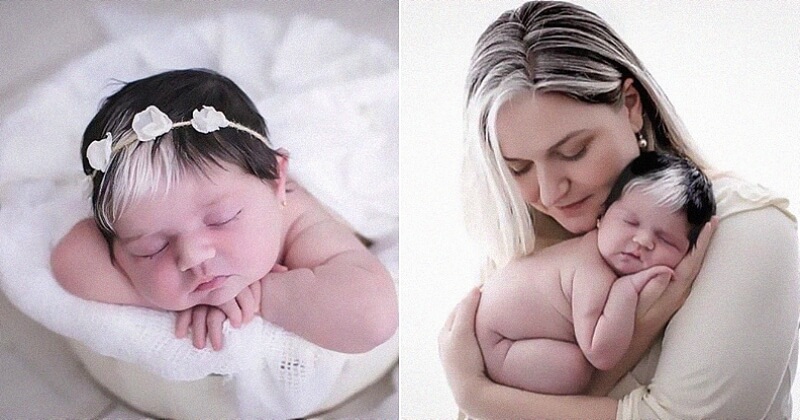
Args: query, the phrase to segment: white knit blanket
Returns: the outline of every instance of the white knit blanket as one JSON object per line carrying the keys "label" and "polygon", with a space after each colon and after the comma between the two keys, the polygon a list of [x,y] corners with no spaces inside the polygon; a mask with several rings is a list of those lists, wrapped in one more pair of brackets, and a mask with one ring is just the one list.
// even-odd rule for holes
{"label": "white knit blanket", "polygon": [[396,54],[377,40],[349,33],[331,22],[300,17],[288,22],[276,22],[268,17],[231,14],[181,27],[154,24],[133,37],[120,38],[72,63],[29,92],[20,107],[0,123],[0,287],[21,311],[55,332],[82,342],[95,352],[136,364],[169,380],[195,380],[211,374],[230,375],[236,381],[242,416],[299,417],[314,411],[325,400],[349,356],[325,350],[259,319],[240,329],[226,328],[223,351],[195,350],[188,339],[175,339],[173,313],[87,301],[66,293],[55,281],[49,269],[50,249],[76,221],[90,215],[86,178],[82,175],[79,153],[81,134],[103,98],[116,90],[112,80],[132,81],[168,69],[202,67],[213,69],[233,79],[252,98],[266,119],[274,145],[290,151],[290,174],[323,202],[335,210],[364,235],[376,240],[374,251],[397,280],[398,264],[398,79]]}

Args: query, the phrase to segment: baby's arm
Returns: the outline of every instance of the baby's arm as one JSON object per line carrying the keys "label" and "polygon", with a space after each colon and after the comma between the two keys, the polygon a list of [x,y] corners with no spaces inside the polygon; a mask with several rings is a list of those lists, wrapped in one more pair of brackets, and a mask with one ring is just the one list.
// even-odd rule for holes
{"label": "baby's arm", "polygon": [[615,280],[615,274],[605,265],[592,267],[585,265],[576,270],[573,286],[573,319],[575,327],[576,340],[589,361],[598,369],[605,370],[612,368],[621,358],[629,346],[633,331],[636,309],[640,291],[653,279],[671,275],[671,269],[659,265]]}
{"label": "baby's arm", "polygon": [[72,294],[85,299],[101,302],[132,305],[155,308],[155,306],[143,299],[134,289],[126,275],[112,264],[107,243],[92,219],[84,219],[76,224],[58,243],[51,253],[51,268],[56,279],[63,288]]}
{"label": "baby's arm", "polygon": [[300,214],[287,233],[284,263],[290,270],[283,273],[269,273],[263,280],[261,313],[264,318],[322,347],[342,352],[355,353],[368,351],[391,337],[396,329],[398,312],[396,293],[391,277],[379,261],[358,240],[351,230],[334,219],[317,201],[301,188],[296,188],[291,194],[287,211]]}

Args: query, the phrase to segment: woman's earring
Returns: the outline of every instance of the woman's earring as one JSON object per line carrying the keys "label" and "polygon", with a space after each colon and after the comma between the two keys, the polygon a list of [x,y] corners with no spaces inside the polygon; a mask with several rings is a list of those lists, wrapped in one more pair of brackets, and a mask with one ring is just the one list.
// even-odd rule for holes
{"label": "woman's earring", "polygon": [[647,140],[641,131],[636,133],[636,138],[640,149],[644,150],[647,148],[648,144]]}

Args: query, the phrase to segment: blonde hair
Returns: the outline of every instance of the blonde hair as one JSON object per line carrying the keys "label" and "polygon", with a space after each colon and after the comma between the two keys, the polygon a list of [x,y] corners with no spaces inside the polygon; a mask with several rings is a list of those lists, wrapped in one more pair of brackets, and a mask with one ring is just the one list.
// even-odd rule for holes
{"label": "blonde hair", "polygon": [[702,168],[707,166],[691,145],[690,137],[666,96],[632,51],[599,16],[578,6],[562,2],[532,1],[504,13],[487,28],[478,40],[470,65],[466,89],[465,122],[465,138],[466,146],[462,180],[465,214],[468,228],[487,248],[492,265],[502,267],[512,259],[533,252],[535,241],[534,218],[544,217],[526,204],[501,156],[495,126],[497,112],[505,102],[523,92],[557,92],[586,103],[621,106],[623,82],[630,77],[641,97],[644,123],[642,133],[651,143],[650,149],[669,152],[691,160]]}

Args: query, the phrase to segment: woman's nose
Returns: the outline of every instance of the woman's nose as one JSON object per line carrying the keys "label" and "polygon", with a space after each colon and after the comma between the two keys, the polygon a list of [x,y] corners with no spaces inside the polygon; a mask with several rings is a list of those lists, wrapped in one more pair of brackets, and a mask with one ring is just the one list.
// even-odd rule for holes
{"label": "woman's nose", "polygon": [[541,167],[541,169],[537,169],[537,176],[539,192],[539,200],[544,207],[550,207],[558,203],[561,199],[568,192],[569,186],[569,180],[564,176],[553,168]]}
{"label": "woman's nose", "polygon": [[178,247],[177,263],[179,270],[183,272],[201,266],[202,263],[216,256],[216,250],[212,243],[201,235],[188,235],[177,239],[177,249]]}
{"label": "woman's nose", "polygon": [[633,238],[633,242],[642,247],[648,250],[653,250],[655,245],[653,239],[649,233],[641,231],[638,231]]}

